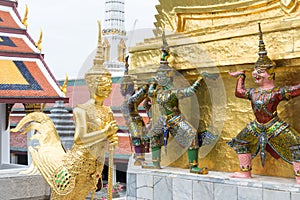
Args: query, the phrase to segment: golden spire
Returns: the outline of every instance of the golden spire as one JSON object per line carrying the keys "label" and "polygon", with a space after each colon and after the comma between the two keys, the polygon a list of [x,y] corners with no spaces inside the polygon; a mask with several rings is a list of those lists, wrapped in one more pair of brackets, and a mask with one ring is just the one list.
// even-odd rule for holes
{"label": "golden spire", "polygon": [[21,22],[22,22],[22,23],[26,28],[27,30],[28,26],[27,20],[28,18],[28,6],[26,3],[26,7],[24,16]]}
{"label": "golden spire", "polygon": [[42,47],[41,42],[42,44],[42,39],[43,33],[41,29],[39,39],[38,40],[35,44],[35,46],[39,49],[40,53],[42,51]]}
{"label": "golden spire", "polygon": [[102,44],[102,33],[101,22],[102,21],[98,20],[98,30],[99,28],[98,39],[97,50],[94,60],[94,65],[103,65],[104,61],[103,47]]}
{"label": "golden spire", "polygon": [[262,24],[258,23],[259,35],[259,49],[258,53],[259,57],[254,66],[254,68],[265,68],[270,75],[270,79],[275,79],[275,70],[276,66],[275,62],[270,59],[267,55],[267,49],[266,51],[265,45],[263,39],[263,34],[261,29],[261,25]]}
{"label": "golden spire", "polygon": [[68,75],[66,75],[66,78],[62,86],[60,86],[60,90],[66,95],[67,91],[68,79]]}

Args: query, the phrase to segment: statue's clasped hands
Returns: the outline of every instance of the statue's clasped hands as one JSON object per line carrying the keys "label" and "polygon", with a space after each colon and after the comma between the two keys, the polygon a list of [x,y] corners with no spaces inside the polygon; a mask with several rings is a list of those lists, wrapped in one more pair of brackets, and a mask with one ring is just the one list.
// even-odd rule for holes
{"label": "statue's clasped hands", "polygon": [[118,126],[116,120],[113,119],[113,116],[111,117],[112,121],[111,121],[106,125],[107,131],[107,138],[110,143],[110,145],[117,146],[118,144],[118,134],[117,136]]}

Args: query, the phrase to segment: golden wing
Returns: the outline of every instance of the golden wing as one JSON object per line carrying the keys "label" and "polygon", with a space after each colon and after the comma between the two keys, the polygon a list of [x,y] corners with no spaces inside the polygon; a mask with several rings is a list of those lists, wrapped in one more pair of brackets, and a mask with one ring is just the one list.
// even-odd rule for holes
{"label": "golden wing", "polygon": [[57,145],[59,146],[44,147],[37,150],[32,147],[28,147],[34,164],[38,169],[41,174],[49,185],[57,194],[61,195],[65,195],[69,193],[74,190],[75,184],[75,176],[69,172],[68,168],[63,165],[63,161],[66,155],[61,147],[62,146]]}

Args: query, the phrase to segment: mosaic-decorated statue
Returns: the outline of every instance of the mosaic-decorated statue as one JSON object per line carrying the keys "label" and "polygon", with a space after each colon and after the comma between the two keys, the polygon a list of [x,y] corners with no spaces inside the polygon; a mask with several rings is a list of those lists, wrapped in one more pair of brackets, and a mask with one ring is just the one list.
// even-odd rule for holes
{"label": "mosaic-decorated statue", "polygon": [[247,99],[251,101],[252,108],[256,119],[248,124],[239,134],[228,143],[237,153],[240,163],[241,172],[237,172],[232,175],[232,177],[244,178],[251,178],[251,161],[258,153],[260,156],[262,166],[264,166],[264,162],[266,155],[266,151],[270,153],[274,158],[281,158],[287,162],[293,164],[297,182],[300,183],[300,135],[287,123],[278,117],[277,112],[277,106],[281,101],[290,99],[300,95],[300,85],[279,87],[274,85],[275,73],[275,63],[268,57],[263,40],[260,24],[259,25],[259,57],[253,68],[252,76],[259,87],[246,89],[244,85],[246,77],[244,71],[231,72],[230,75],[237,78],[236,92],[235,93],[237,97]]}
{"label": "mosaic-decorated statue", "polygon": [[73,112],[75,121],[74,145],[70,151],[66,152],[63,148],[58,134],[53,123],[48,116],[43,113],[37,112],[32,113],[24,117],[13,131],[17,132],[23,127],[28,124],[22,133],[26,133],[31,130],[36,130],[40,133],[33,135],[32,139],[38,139],[40,146],[28,147],[32,157],[33,163],[50,186],[52,190],[51,199],[56,200],[67,200],[71,199],[84,200],[91,191],[94,195],[102,176],[102,172],[105,160],[105,153],[107,145],[114,146],[118,144],[118,138],[116,133],[118,129],[117,124],[113,117],[110,107],[104,106],[103,101],[110,95],[112,88],[111,76],[109,72],[97,67],[93,67],[85,76],[87,82],[91,97],[89,101],[83,104],[76,106]]}
{"label": "mosaic-decorated statue", "polygon": [[134,165],[139,166],[145,161],[145,153],[149,153],[149,140],[146,136],[146,126],[144,121],[138,111],[138,107],[144,100],[147,101],[147,94],[148,86],[146,85],[141,88],[136,94],[135,92],[133,79],[128,75],[128,57],[126,57],[126,61],[125,63],[126,69],[125,73],[124,78],[121,85],[121,93],[125,98],[124,102],[123,102],[121,107],[122,113],[128,127],[131,139],[131,143],[134,148],[134,153],[135,151],[134,157],[135,161]]}
{"label": "mosaic-decorated statue", "polygon": [[189,97],[195,94],[204,83],[203,78],[211,78],[215,79],[218,77],[214,74],[210,74],[204,73],[189,87],[181,89],[176,89],[173,84],[172,70],[167,61],[168,57],[170,56],[168,47],[165,44],[162,48],[162,55],[159,67],[156,74],[156,77],[150,80],[149,88],[144,88],[145,92],[148,91],[148,96],[153,100],[151,101],[157,103],[160,111],[158,120],[154,122],[148,134],[150,141],[152,153],[152,163],[147,165],[143,165],[144,168],[161,168],[160,164],[161,158],[161,147],[164,146],[166,147],[168,142],[169,135],[170,133],[181,146],[188,149],[188,155],[190,170],[191,173],[206,174],[208,173],[207,168],[198,168],[198,148],[204,143],[202,139],[207,138],[205,141],[216,139],[214,135],[207,131],[200,133],[185,119],[179,108],[179,100],[182,98]]}

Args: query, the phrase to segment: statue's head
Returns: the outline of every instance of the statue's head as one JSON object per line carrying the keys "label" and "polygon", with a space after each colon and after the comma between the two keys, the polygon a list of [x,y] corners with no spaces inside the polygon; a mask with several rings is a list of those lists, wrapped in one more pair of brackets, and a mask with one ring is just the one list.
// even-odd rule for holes
{"label": "statue's head", "polygon": [[254,72],[257,77],[261,76],[262,72],[264,72],[268,73],[269,76],[268,77],[269,80],[275,80],[275,70],[276,66],[275,62],[270,59],[267,55],[267,50],[266,52],[265,45],[263,39],[263,35],[261,29],[260,22],[259,25],[259,51],[258,53],[259,57],[254,66]]}
{"label": "statue's head", "polygon": [[110,73],[105,67],[97,65],[95,65],[85,74],[85,78],[90,94],[91,98],[92,97],[95,95],[100,96],[98,97],[103,97],[105,98],[109,96],[112,90],[112,84],[111,75]]}
{"label": "statue's head", "polygon": [[170,66],[168,64],[168,58],[170,57],[170,53],[168,44],[166,40],[165,31],[163,30],[162,36],[163,44],[161,48],[161,53],[162,53],[160,61],[160,65],[158,69],[156,74],[156,78],[155,78],[157,82],[160,86],[164,86],[168,85],[168,83],[172,82],[172,70]]}
{"label": "statue's head", "polygon": [[134,93],[134,83],[132,79],[129,75],[124,75],[124,77],[120,87],[121,94],[125,97],[127,95],[133,95]]}
{"label": "statue's head", "polygon": [[167,64],[169,63],[161,63],[158,69],[156,74],[156,78],[155,78],[157,82],[160,86],[164,86],[168,85],[168,83],[172,82],[172,68]]}

